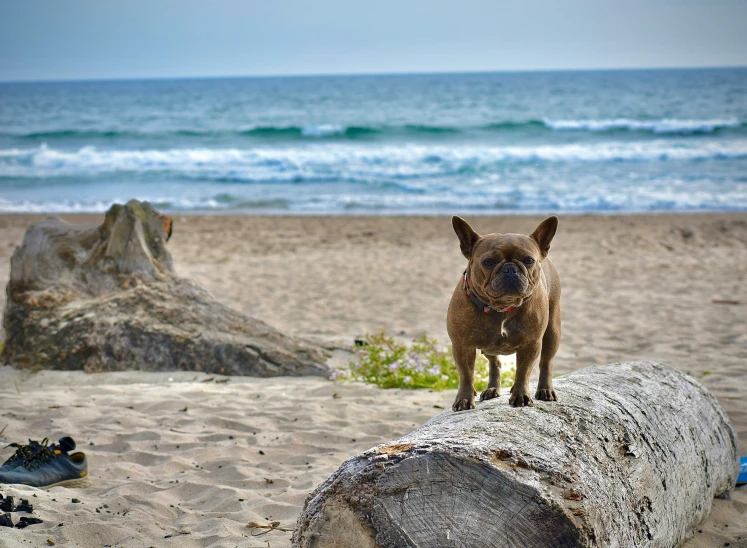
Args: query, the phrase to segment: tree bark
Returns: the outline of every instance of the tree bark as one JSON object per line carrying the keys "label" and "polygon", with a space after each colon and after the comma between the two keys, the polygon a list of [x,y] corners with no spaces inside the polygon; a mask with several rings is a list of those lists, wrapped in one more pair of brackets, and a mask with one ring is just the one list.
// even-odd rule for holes
{"label": "tree bark", "polygon": [[213,373],[262,376],[285,375],[328,375],[327,353],[319,347],[280,333],[263,322],[243,315],[219,303],[198,284],[175,276],[166,243],[171,233],[171,219],[160,214],[147,203],[134,200],[125,205],[114,205],[107,213],[102,226],[88,228],[72,225],[57,219],[48,219],[30,227],[12,257],[10,279],[6,289],[7,299],[3,320],[6,336],[3,352],[6,363],[28,368],[81,369],[92,372],[137,369],[154,371],[193,370]]}
{"label": "tree bark", "polygon": [[520,548],[555,547],[676,547],[692,534],[693,528],[709,514],[712,498],[733,488],[738,469],[736,435],[713,395],[690,377],[663,365],[645,361],[589,367],[555,380],[559,403],[536,401],[532,408],[511,408],[505,396],[480,403],[475,410],[459,412],[445,411],[404,437],[350,458],[309,496],[292,542],[294,547],[516,547]]}

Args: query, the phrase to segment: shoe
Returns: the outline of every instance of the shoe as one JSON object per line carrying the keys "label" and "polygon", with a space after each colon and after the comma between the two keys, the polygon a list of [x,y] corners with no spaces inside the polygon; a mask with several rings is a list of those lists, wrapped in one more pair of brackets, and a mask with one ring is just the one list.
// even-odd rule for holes
{"label": "shoe", "polygon": [[[0,473],[11,470],[23,464],[23,462],[31,458],[48,446],[48,438],[44,438],[41,443],[34,440],[29,440],[29,444],[12,443],[7,447],[16,447],[15,453],[0,466]],[[64,437],[59,440],[59,445],[52,444],[49,449],[53,451],[59,449],[66,452],[74,450],[76,445],[73,439],[69,437]]]}
{"label": "shoe", "polygon": [[52,487],[56,486],[79,487],[86,487],[90,485],[87,468],[87,460],[85,454],[81,452],[70,454],[60,446],[47,447],[42,445],[40,450],[29,459],[24,460],[22,464],[10,470],[0,470],[0,484],[19,484],[37,487]]}
{"label": "shoe", "polygon": [[736,486],[741,486],[747,484],[747,457],[743,455],[740,459],[740,466],[739,473],[738,477],[736,481]]}
{"label": "shoe", "polygon": [[47,446],[48,438],[46,438],[40,443],[34,440],[29,440],[29,444],[10,443],[7,447],[15,447],[17,451],[0,466],[0,472],[10,470],[22,464],[26,460],[32,457],[41,450],[42,446]]}

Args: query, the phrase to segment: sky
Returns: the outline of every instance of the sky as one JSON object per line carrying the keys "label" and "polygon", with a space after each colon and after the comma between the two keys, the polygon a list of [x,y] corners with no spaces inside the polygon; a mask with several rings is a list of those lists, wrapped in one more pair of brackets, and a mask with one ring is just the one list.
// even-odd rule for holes
{"label": "sky", "polygon": [[747,66],[747,0],[215,0],[0,0],[0,81],[275,75],[542,70],[619,68]]}

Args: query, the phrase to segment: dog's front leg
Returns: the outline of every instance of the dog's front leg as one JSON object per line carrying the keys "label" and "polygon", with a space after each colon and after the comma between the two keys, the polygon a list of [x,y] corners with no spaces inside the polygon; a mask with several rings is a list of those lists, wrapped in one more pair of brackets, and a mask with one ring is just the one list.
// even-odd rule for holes
{"label": "dog's front leg", "polygon": [[500,396],[501,372],[501,365],[500,360],[497,356],[485,354],[486,357],[489,363],[489,380],[487,388],[482,393],[480,397],[481,401],[492,399]]}
{"label": "dog's front leg", "polygon": [[537,343],[524,346],[517,351],[517,358],[516,376],[514,384],[511,389],[509,404],[515,407],[532,406],[535,404],[529,394],[529,379],[534,363],[537,359],[540,353],[541,345]]}
{"label": "dog's front leg", "polygon": [[551,401],[557,401],[558,398],[553,386],[553,359],[559,347],[561,326],[559,307],[550,305],[551,318],[542,340],[542,346],[539,364],[539,380],[535,396],[538,400]]}
{"label": "dog's front leg", "polygon": [[453,411],[461,411],[475,408],[474,398],[476,394],[473,383],[474,375],[474,368],[476,356],[476,348],[457,344],[453,344],[452,351],[456,364],[460,379],[459,386],[456,398],[452,408]]}

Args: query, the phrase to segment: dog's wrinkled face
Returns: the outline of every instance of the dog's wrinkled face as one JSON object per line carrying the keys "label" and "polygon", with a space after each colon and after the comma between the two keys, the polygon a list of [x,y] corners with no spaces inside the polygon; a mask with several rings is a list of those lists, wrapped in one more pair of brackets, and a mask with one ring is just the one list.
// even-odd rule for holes
{"label": "dog's wrinkled face", "polygon": [[528,237],[519,235],[495,235],[491,234],[480,239],[474,249],[469,271],[470,283],[491,302],[504,306],[519,304],[516,300],[522,300],[530,295],[538,281],[540,253],[536,243]]}
{"label": "dog's wrinkled face", "polygon": [[452,223],[459,238],[462,252],[469,261],[467,274],[470,285],[480,297],[486,300],[490,305],[500,307],[519,306],[531,295],[541,278],[541,262],[547,255],[553,237],[557,228],[557,217],[551,217],[540,224],[533,234],[529,236],[518,234],[492,234],[481,236],[474,232],[466,221],[454,216]]}

